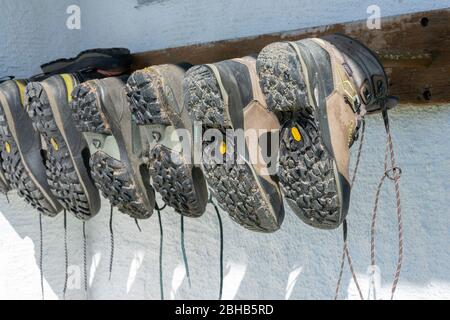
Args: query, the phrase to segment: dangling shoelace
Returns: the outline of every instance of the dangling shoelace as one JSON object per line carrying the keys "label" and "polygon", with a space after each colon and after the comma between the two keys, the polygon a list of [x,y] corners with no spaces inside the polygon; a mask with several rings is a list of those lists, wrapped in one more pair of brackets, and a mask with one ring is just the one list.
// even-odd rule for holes
{"label": "dangling shoelace", "polygon": [[3,193],[5,194],[5,198],[6,198],[8,204],[10,204],[10,200],[8,194],[8,192]]}
{"label": "dangling shoelace", "polygon": [[185,266],[186,276],[188,280],[189,287],[191,288],[191,283],[189,266],[186,252],[185,243],[184,221],[184,215],[181,214],[181,247],[184,265]]}
{"label": "dangling shoelace", "polygon": [[65,276],[63,292],[63,299],[66,300],[66,296],[68,285],[68,254],[67,235],[67,217],[66,210],[64,210],[63,215],[64,235],[64,246],[65,266]]}
{"label": "dangling shoelace", "polygon": [[[353,265],[349,250],[347,234],[348,234],[348,225],[347,220],[344,220],[343,225],[343,242],[344,240],[343,252],[341,258],[340,268],[339,275],[336,287],[335,295],[334,300],[337,300],[338,298],[341,285],[345,263],[345,259],[347,256],[347,259],[351,273],[359,294],[361,300],[364,300],[363,296]],[[366,125],[364,117],[362,119],[361,137],[360,139],[356,162],[352,177],[351,188],[353,188],[357,175],[360,163],[365,136],[365,131]]]}
{"label": "dangling shoelace", "polygon": [[87,300],[88,298],[88,285],[87,266],[87,243],[86,230],[85,226],[86,224],[84,220],[83,222],[82,228],[83,230],[83,262],[84,282],[84,287],[86,298]]}
{"label": "dangling shoelace", "polygon": [[114,239],[113,220],[113,207],[111,204],[110,213],[109,227],[110,231],[110,254],[109,273],[109,280],[111,280],[113,267],[114,255],[114,250],[115,248],[114,243]]}
{"label": "dangling shoelace", "polygon": [[39,260],[40,276],[40,280],[41,290],[42,300],[45,300],[44,289],[43,270],[43,233],[42,218],[42,214],[43,213],[39,212],[39,220],[40,240],[40,249]]}
{"label": "dangling shoelace", "polygon": [[142,230],[139,223],[138,219],[134,219],[135,221],[135,223],[140,233],[141,231],[142,233]]}
{"label": "dangling shoelace", "polygon": [[[381,190],[386,178],[394,181],[395,194],[396,200],[396,207],[398,230],[398,257],[397,264],[391,291],[391,300],[393,300],[400,276],[403,258],[403,229],[401,205],[400,192],[400,181],[402,170],[397,166],[390,127],[387,107],[384,103],[382,110],[382,114],[387,137],[384,165],[384,173],[378,185],[376,194],[371,227],[371,262],[373,269],[376,265],[375,256],[375,237],[377,212]],[[390,160],[391,168],[388,168],[389,158]]]}
{"label": "dangling shoelace", "polygon": [[163,229],[161,215],[161,211],[166,207],[166,203],[163,207],[161,207],[156,203],[155,202],[155,207],[157,211],[158,218],[160,230],[160,249],[159,256],[160,286],[160,292],[161,300],[164,300],[164,296],[163,275]]}
{"label": "dangling shoelace", "polygon": [[213,201],[212,198],[212,194],[209,199],[209,204],[210,202],[213,206],[215,210],[218,220],[219,225],[220,245],[220,279],[219,296],[219,300],[222,300],[223,290],[224,274],[223,269],[224,271],[224,266],[223,262],[224,256],[224,248],[223,229],[223,225],[221,217],[220,212],[217,206]]}

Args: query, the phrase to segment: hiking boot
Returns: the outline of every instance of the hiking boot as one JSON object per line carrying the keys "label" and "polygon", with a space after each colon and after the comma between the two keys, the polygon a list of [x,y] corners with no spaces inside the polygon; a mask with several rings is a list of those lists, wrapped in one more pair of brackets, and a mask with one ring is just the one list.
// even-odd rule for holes
{"label": "hiking boot", "polygon": [[125,93],[125,88],[127,76],[119,78],[115,77],[88,81],[76,87],[72,93],[73,100],[71,104],[72,115],[78,129],[83,133],[89,144],[92,156],[90,162],[93,177],[96,185],[107,199],[122,212],[136,219],[143,219],[148,218],[152,215],[155,204],[155,193],[149,182],[149,175],[147,161],[147,150],[145,136],[140,129],[132,120]]}
{"label": "hiking boot", "polygon": [[[183,104],[183,81],[185,70],[179,66],[171,65],[162,65],[148,68],[134,72],[128,80],[127,91],[133,119],[137,125],[145,128],[150,146],[150,173],[154,187],[161,195],[165,203],[174,208],[176,212],[189,217],[199,217],[204,213],[208,199],[208,192],[202,170],[197,166],[193,166],[192,149],[192,139],[193,125],[188,113]],[[184,138],[187,143],[185,147],[188,150],[181,150],[181,142]]]}
{"label": "hiking boot", "polygon": [[[260,232],[273,232],[279,229],[284,218],[284,211],[282,197],[277,181],[268,170],[268,163],[263,161],[262,148],[258,143],[262,141],[261,136],[271,130],[278,136],[280,125],[276,116],[267,110],[265,100],[259,87],[254,58],[247,57],[240,59],[234,59],[212,64],[197,66],[188,71],[185,80],[185,103],[193,121],[200,121],[206,129],[218,129],[220,134],[213,139],[204,142],[202,163],[206,178],[213,194],[217,199],[220,206],[229,213],[232,219],[246,228]],[[256,131],[259,141],[251,140],[247,134]],[[245,132],[245,139],[236,139],[236,131]],[[260,129],[264,129],[264,133],[260,135]],[[239,148],[240,143],[245,147]]]}
{"label": "hiking boot", "polygon": [[64,74],[52,76],[40,82],[31,82],[26,86],[25,103],[34,127],[40,134],[46,146],[46,156],[47,178],[52,192],[63,205],[65,209],[71,212],[79,219],[88,220],[97,214],[101,206],[100,195],[92,179],[89,164],[90,153],[87,142],[77,129],[71,115],[70,105],[72,89],[84,80],[84,75],[78,74]]}
{"label": "hiking boot", "polygon": [[261,87],[266,97],[269,109],[277,114],[284,123],[281,135],[279,178],[286,200],[295,213],[306,223],[312,226],[325,229],[337,228],[347,216],[350,200],[349,149],[356,139],[362,119],[366,113],[379,111],[382,105],[388,102],[387,94],[388,84],[384,69],[374,53],[357,41],[342,35],[331,35],[322,38],[307,39],[294,42],[273,43],[262,50],[257,61],[257,66]]}
{"label": "hiking boot", "polygon": [[43,157],[40,134],[33,127],[32,121],[29,117],[24,105],[26,80],[9,80],[0,84],[0,128],[1,154],[3,168],[7,179],[12,187],[18,190],[18,194],[40,212],[49,216],[56,216],[62,209],[61,205],[52,193],[46,177],[45,159]]}
{"label": "hiking boot", "polygon": [[125,48],[100,48],[96,49],[91,49],[83,51],[75,57],[58,59],[41,65],[41,69],[43,73],[32,77],[32,81],[39,81],[50,76],[59,74],[95,71],[104,75],[107,76],[121,75],[128,71],[131,65],[131,55],[129,50]]}

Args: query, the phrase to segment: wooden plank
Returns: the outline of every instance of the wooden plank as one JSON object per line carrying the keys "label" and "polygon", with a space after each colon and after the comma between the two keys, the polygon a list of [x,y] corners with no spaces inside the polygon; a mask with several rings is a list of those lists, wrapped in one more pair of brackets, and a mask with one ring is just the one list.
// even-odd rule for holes
{"label": "wooden plank", "polygon": [[133,69],[140,69],[150,65],[169,63],[189,62],[193,64],[209,63],[257,53],[265,46],[275,41],[291,41],[309,37],[316,37],[337,32],[343,33],[360,40],[373,50],[379,54],[388,74],[390,80],[391,94],[398,96],[402,104],[429,105],[450,103],[450,9],[444,9],[382,18],[381,30],[368,30],[365,20],[270,34],[180,47],[134,54]]}

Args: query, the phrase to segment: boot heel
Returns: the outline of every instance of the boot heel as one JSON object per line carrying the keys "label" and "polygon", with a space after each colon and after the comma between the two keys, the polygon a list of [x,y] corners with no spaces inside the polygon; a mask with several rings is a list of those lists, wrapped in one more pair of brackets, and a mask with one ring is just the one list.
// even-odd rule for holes
{"label": "boot heel", "polygon": [[210,68],[204,64],[200,66],[197,66],[188,71],[184,81],[185,100],[188,101],[186,105],[192,120],[202,122],[204,127],[222,129],[231,128],[231,122],[225,115],[225,105],[221,93],[218,81]]}
{"label": "boot heel", "polygon": [[318,131],[310,120],[300,119],[286,123],[281,133],[279,168],[278,175],[286,201],[299,218],[308,225],[323,229],[333,229],[339,226],[345,217],[341,217],[337,186],[334,171],[334,161],[326,151],[321,141]]}
{"label": "boot heel", "polygon": [[152,151],[150,161],[150,172],[155,189],[160,193],[165,203],[174,208],[176,212],[191,217],[200,217],[204,212],[207,203],[206,199],[199,198],[200,195],[207,195],[206,185],[204,181],[203,175],[200,169],[196,170],[192,166],[185,163],[180,154],[161,145],[156,145]]}
{"label": "boot heel", "polygon": [[261,89],[266,97],[266,100],[269,110],[273,112],[299,113],[308,117],[312,115],[313,110],[308,101],[308,86],[304,77],[301,62],[294,48],[288,43],[274,43],[264,48],[259,55],[256,64],[260,82]]}
{"label": "boot heel", "polygon": [[117,206],[119,210],[133,218],[140,219],[148,219],[152,214],[145,207],[126,165],[122,162],[110,156],[102,151],[98,151],[91,156],[90,165],[92,169],[92,175],[96,185],[105,197],[110,201],[113,206]]}
{"label": "boot heel", "polygon": [[98,91],[91,82],[83,83],[75,88],[72,94],[73,99],[71,105],[72,113],[72,117],[75,122],[77,129],[81,132],[89,132],[108,135],[112,135],[111,130],[106,118],[102,113],[101,108],[98,104],[99,102],[98,95]]}
{"label": "boot heel", "polygon": [[163,84],[159,75],[151,68],[135,71],[130,77],[127,83],[126,90],[127,95],[130,102],[130,106],[133,120],[139,125],[146,125],[155,124],[170,125],[170,121],[165,108],[162,107],[162,103],[164,103]]}

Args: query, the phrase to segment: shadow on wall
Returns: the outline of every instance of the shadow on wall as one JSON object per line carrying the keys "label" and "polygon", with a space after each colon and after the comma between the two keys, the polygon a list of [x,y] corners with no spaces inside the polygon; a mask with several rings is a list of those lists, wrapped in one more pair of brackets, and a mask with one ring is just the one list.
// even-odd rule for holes
{"label": "shadow on wall", "polygon": [[[450,275],[448,271],[450,234],[450,223],[447,209],[450,191],[450,170],[448,143],[450,111],[448,107],[431,107],[427,109],[405,108],[392,112],[392,125],[399,163],[403,170],[402,183],[405,241],[405,259],[396,298],[414,299],[450,298]],[[221,212],[224,225],[224,257],[225,277],[223,298],[228,299],[331,299],[334,295],[342,249],[342,230],[320,231],[304,225],[287,207],[286,218],[281,230],[271,235],[250,232],[232,222],[225,213]],[[89,281],[88,298],[93,299],[159,299],[159,226],[156,214],[148,220],[140,222],[142,233],[138,230],[133,220],[115,210],[114,217],[115,250],[112,279],[108,280],[110,250],[109,205],[105,200],[100,214],[87,224],[88,263]],[[162,213],[164,232],[163,279],[166,299],[217,299],[219,289],[219,238],[217,218],[212,207],[208,205],[208,210],[200,219],[185,219],[186,250],[189,262],[192,286],[187,281],[182,259],[180,240],[180,216],[170,209],[165,209]],[[381,175],[385,143],[381,117],[368,118],[366,140],[359,174],[352,197],[352,207],[349,217],[349,232],[350,250],[365,298],[369,297],[370,237],[370,221],[375,190]],[[37,268],[39,259],[39,239],[38,216],[16,196],[11,196],[11,205],[0,199],[3,215],[7,221],[0,226],[2,234],[6,223],[23,239],[30,238],[34,246],[30,252],[20,251],[20,245],[10,239],[0,242],[1,254],[7,257],[0,260],[0,266],[6,262],[11,265],[6,271],[8,277],[17,277],[3,289],[12,292],[21,292],[32,286],[34,291],[26,297],[40,299],[39,275],[28,270]],[[379,298],[388,299],[397,256],[397,231],[392,184],[383,189],[378,220],[376,256],[378,270],[375,281]],[[47,286],[46,293],[53,291],[56,298],[62,298],[64,275],[63,219],[61,215],[55,219],[44,218],[44,257],[43,272]],[[77,287],[68,291],[67,299],[84,299],[82,270],[83,266],[83,244],[81,223],[69,215],[68,221],[69,243],[69,264],[79,271],[71,279]],[[346,266],[340,298],[358,299],[356,289]],[[23,262],[31,253],[35,254],[31,265]],[[427,132],[425,136],[416,133]]]}

